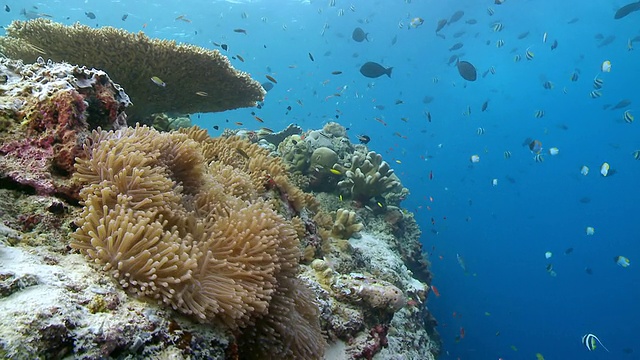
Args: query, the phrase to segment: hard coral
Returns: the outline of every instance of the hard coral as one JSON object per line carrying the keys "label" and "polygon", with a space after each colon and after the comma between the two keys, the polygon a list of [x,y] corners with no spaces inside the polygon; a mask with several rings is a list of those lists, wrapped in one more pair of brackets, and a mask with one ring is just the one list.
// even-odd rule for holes
{"label": "hard coral", "polygon": [[[275,210],[274,201],[263,199],[267,191],[256,179],[262,172],[277,171],[279,165],[250,160],[252,155],[261,156],[260,149],[238,139],[216,140],[206,138],[206,133],[195,128],[179,133],[161,133],[146,127],[109,132],[94,133],[86,148],[89,156],[77,163],[76,179],[88,185],[81,191],[84,206],[72,244],[114,277],[132,294],[152,299],[201,321],[217,321],[243,333],[241,342],[249,344],[247,348],[266,349],[287,358],[320,358],[325,345],[317,321],[317,308],[312,301],[313,295],[295,277],[298,271],[299,243],[294,226]],[[234,183],[241,184],[231,191],[227,188]],[[258,171],[259,164],[267,168]]]}
{"label": "hard coral", "polygon": [[[15,21],[5,29],[8,36],[0,38],[0,47],[3,55],[31,62],[45,52],[50,59],[106,70],[114,80],[125,86],[135,105],[127,113],[137,122],[155,113],[170,112],[185,114],[200,112],[214,112],[243,107],[253,106],[264,98],[265,92],[259,83],[251,79],[248,74],[237,71],[232,67],[228,59],[216,50],[210,50],[191,45],[178,44],[174,41],[151,39],[141,32],[136,34],[112,27],[94,28],[76,23],[70,27],[41,18],[28,21]],[[158,86],[149,79],[159,77],[166,83],[165,87]],[[119,56],[104,56],[108,52]]]}
{"label": "hard coral", "polygon": [[130,104],[129,98],[118,85],[113,83],[105,73],[99,70],[82,68],[65,64],[46,62],[40,57],[36,63],[26,65],[21,62],[2,58],[0,62],[0,72],[8,77],[6,83],[0,85],[0,107],[14,119],[13,125],[0,135],[3,144],[0,148],[0,177],[7,177],[19,184],[33,188],[39,195],[62,195],[72,198],[77,197],[77,186],[69,179],[74,169],[75,158],[82,155],[82,144],[89,131],[97,126],[116,128],[127,124],[123,109]]}
{"label": "hard coral", "polygon": [[346,178],[338,182],[338,186],[345,192],[358,201],[365,203],[372,198],[394,192],[400,192],[402,188],[401,183],[390,167],[387,162],[382,160],[382,156],[370,150],[366,155],[358,153],[353,155],[350,168],[345,168],[341,166],[337,167],[339,171],[343,172]]}

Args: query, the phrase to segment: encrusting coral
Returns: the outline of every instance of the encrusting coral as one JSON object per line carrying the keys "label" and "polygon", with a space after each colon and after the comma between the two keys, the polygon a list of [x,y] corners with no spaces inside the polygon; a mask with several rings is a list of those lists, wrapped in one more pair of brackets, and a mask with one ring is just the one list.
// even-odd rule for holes
{"label": "encrusting coral", "polygon": [[[154,113],[169,112],[184,114],[200,112],[215,112],[242,107],[251,107],[263,99],[265,92],[259,83],[251,79],[248,74],[235,70],[227,58],[218,51],[166,40],[152,39],[140,32],[136,34],[110,27],[96,29],[77,23],[71,26],[67,26],[40,18],[28,21],[15,21],[5,28],[6,36],[0,38],[0,48],[3,54],[11,58],[32,62],[41,55],[56,61],[62,61],[104,70],[118,83],[125,87],[134,104],[126,113],[136,122]],[[152,76],[160,78],[166,86],[160,86],[151,81]]]}
{"label": "encrusting coral", "polygon": [[[300,255],[299,240],[294,226],[276,211],[275,200],[266,197],[271,181],[278,192],[284,193],[286,188],[278,159],[259,158],[264,154],[259,147],[236,138],[220,140],[208,138],[204,130],[190,129],[183,132],[160,133],[145,126],[108,132],[95,132],[85,146],[86,157],[77,161],[75,178],[86,185],[80,193],[84,205],[71,246],[78,249],[118,280],[122,287],[136,296],[151,299],[204,322],[216,321],[242,333],[240,352],[243,357],[262,352],[276,353],[285,358],[321,358],[325,343],[320,331],[314,296],[296,277]],[[301,196],[298,206],[305,205]],[[264,176],[272,171],[266,182]]]}

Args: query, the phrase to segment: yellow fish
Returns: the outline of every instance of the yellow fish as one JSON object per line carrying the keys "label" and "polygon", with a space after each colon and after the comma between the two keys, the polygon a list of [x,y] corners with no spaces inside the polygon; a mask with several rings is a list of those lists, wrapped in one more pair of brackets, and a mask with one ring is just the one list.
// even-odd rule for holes
{"label": "yellow fish", "polygon": [[153,76],[152,78],[151,76],[151,81],[155,84],[159,86],[164,87],[166,86],[166,83],[158,77],[157,76]]}
{"label": "yellow fish", "polygon": [[337,175],[341,175],[341,172],[339,170],[335,169],[331,168],[333,169],[330,169],[330,172],[333,174]]}
{"label": "yellow fish", "polygon": [[540,353],[536,353],[536,356],[537,360],[544,360],[544,356]]}

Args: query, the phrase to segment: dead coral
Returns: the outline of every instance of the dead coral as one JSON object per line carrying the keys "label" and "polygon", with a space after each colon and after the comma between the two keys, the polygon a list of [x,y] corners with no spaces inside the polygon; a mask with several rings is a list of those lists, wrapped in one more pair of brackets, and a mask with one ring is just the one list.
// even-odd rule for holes
{"label": "dead coral", "polygon": [[[32,62],[39,56],[45,56],[55,61],[64,61],[107,71],[112,78],[125,87],[135,106],[126,112],[137,121],[155,113],[168,112],[184,114],[200,112],[215,112],[242,107],[251,107],[263,99],[265,92],[259,83],[251,79],[248,74],[237,71],[231,65],[228,59],[216,50],[209,50],[191,45],[178,44],[174,41],[151,39],[141,32],[136,34],[112,27],[94,28],[76,23],[70,27],[41,18],[28,21],[15,21],[6,28],[6,37],[0,38],[0,47],[3,54],[11,58]],[[158,86],[151,81],[151,77],[159,77],[167,86]]]}
{"label": "dead coral", "polygon": [[[189,136],[204,140],[203,133],[197,129],[180,133],[160,133],[145,126],[106,133],[94,133],[91,144],[87,144],[88,159],[78,161],[76,178],[88,185],[80,192],[85,206],[77,223],[78,229],[73,235],[72,247],[80,250],[118,280],[122,287],[137,296],[153,299],[178,311],[204,321],[219,321],[244,333],[242,342],[255,335],[262,336],[253,340],[288,358],[320,358],[325,344],[320,334],[311,293],[295,280],[300,256],[299,241],[294,226],[275,210],[274,201],[257,196],[266,189],[255,187],[251,162],[242,155],[240,160],[230,155],[238,150],[257,156],[258,150],[236,139],[228,143],[205,140],[202,146]],[[267,169],[278,168],[277,162],[274,158]],[[233,183],[241,184],[231,191],[226,188]],[[230,150],[223,145],[234,144]]]}

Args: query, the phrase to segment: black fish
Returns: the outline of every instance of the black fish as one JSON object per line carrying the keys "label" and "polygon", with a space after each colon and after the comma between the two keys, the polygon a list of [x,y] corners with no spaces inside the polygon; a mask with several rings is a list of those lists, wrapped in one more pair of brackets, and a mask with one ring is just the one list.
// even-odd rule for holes
{"label": "black fish", "polygon": [[464,46],[463,43],[459,42],[455,44],[450,48],[447,50],[452,51],[457,50],[463,47]]}
{"label": "black fish", "polygon": [[598,46],[598,48],[603,47],[610,44],[615,40],[616,36],[614,35],[610,35],[604,39]]}
{"label": "black fish", "polygon": [[358,135],[357,137],[360,143],[365,144],[369,143],[370,141],[370,137],[366,135]]}
{"label": "black fish", "polygon": [[614,16],[614,19],[620,19],[628,15],[633,12],[640,10],[640,1],[632,3],[631,3],[624,6],[617,10]]}
{"label": "black fish", "polygon": [[6,12],[10,12],[11,10],[9,6],[7,5],[5,5],[5,10]]}
{"label": "black fish", "polygon": [[228,45],[226,44],[222,44],[220,45],[223,50],[227,51],[228,49]]}
{"label": "black fish", "polygon": [[268,91],[272,90],[274,86],[273,83],[269,82],[265,82],[260,85],[264,88],[264,90],[268,92]]}
{"label": "black fish", "polygon": [[571,247],[569,248],[568,248],[564,251],[565,255],[568,255],[572,253],[574,249]]}
{"label": "black fish", "polygon": [[486,100],[482,105],[481,110],[482,112],[486,111],[488,106],[488,101],[490,100]]}
{"label": "black fish", "polygon": [[585,267],[585,271],[588,275],[592,275],[593,273],[592,269],[588,267],[586,269]]}
{"label": "black fish", "polygon": [[621,109],[626,107],[630,105],[631,104],[631,100],[627,99],[624,99],[619,102],[613,107],[612,106],[611,110]]}
{"label": "black fish", "polygon": [[96,15],[92,12],[85,12],[85,15],[90,19],[96,19]]}
{"label": "black fish", "polygon": [[441,19],[440,21],[439,19],[435,32],[437,33],[447,24],[447,20],[445,19]]}
{"label": "black fish", "polygon": [[365,33],[363,29],[359,27],[356,27],[353,31],[352,35],[352,39],[357,42],[362,42],[365,40],[369,41],[368,37],[368,33]]}
{"label": "black fish", "polygon": [[551,50],[552,50],[556,49],[558,45],[558,41],[556,40],[554,40],[553,44],[551,46]]}
{"label": "black fish", "polygon": [[471,81],[475,81],[477,78],[477,72],[475,67],[470,63],[466,61],[459,61],[457,65],[458,70],[461,76],[466,80]]}
{"label": "black fish", "polygon": [[527,37],[529,35],[529,31],[525,31],[527,32],[524,32],[518,35],[517,38],[519,39],[523,39]]}
{"label": "black fish", "polygon": [[458,55],[454,54],[455,55],[451,55],[448,61],[447,65],[450,65],[456,62],[457,62],[457,61],[459,57]]}
{"label": "black fish", "polygon": [[459,10],[454,13],[449,20],[448,23],[451,24],[458,21],[459,20],[464,16],[464,11]]}
{"label": "black fish", "polygon": [[397,35],[394,35],[394,36],[391,41],[391,44],[392,46],[396,44],[397,42]]}
{"label": "black fish", "polygon": [[309,52],[308,55],[311,61],[314,61],[314,55],[313,57],[312,53]]}
{"label": "black fish", "polygon": [[121,18],[122,21],[124,21],[128,18],[128,14],[124,14]]}
{"label": "black fish", "polygon": [[573,24],[579,21],[579,18],[576,17],[567,22],[567,24]]}
{"label": "black fish", "polygon": [[360,73],[366,77],[371,78],[377,78],[385,74],[389,77],[391,77],[393,67],[386,68],[379,64],[374,62],[366,62],[360,69]]}

